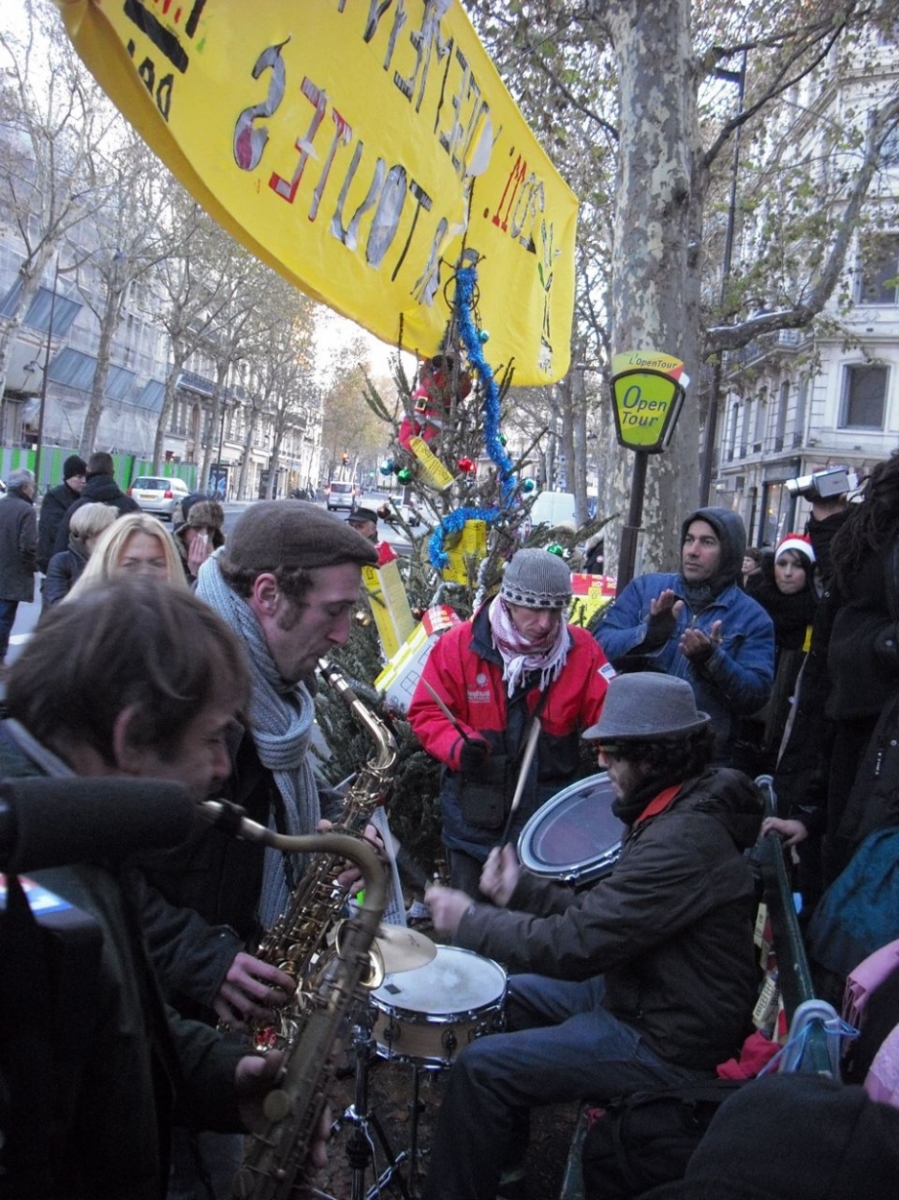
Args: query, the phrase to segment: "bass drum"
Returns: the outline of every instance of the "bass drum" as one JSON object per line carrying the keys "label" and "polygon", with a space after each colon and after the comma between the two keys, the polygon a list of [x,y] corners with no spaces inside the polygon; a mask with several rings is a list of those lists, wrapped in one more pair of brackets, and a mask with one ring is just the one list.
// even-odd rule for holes
{"label": "bass drum", "polygon": [[518,845],[518,856],[521,863],[535,875],[581,885],[592,884],[609,873],[619,857],[624,824],[610,811],[614,797],[608,773],[602,772],[568,786],[545,803],[528,821],[521,833]]}

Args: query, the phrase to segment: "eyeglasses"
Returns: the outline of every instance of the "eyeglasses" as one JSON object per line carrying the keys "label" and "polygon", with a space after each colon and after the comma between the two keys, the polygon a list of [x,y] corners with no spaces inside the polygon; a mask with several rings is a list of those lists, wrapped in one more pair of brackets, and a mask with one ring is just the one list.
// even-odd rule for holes
{"label": "eyeglasses", "polygon": [[606,757],[620,757],[622,752],[622,745],[612,742],[600,742],[596,744],[598,753]]}

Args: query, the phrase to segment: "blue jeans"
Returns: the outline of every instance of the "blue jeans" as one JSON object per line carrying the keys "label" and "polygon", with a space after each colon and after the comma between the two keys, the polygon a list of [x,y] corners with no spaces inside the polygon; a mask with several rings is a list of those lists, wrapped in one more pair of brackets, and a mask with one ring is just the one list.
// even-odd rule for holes
{"label": "blue jeans", "polygon": [[604,993],[603,977],[572,983],[534,975],[519,975],[510,980],[506,1022],[513,1031],[479,1038],[465,1049],[451,1069],[440,1110],[428,1178],[422,1200],[494,1200],[502,1170],[525,1151],[520,1132],[530,1107],[594,1098],[603,1099],[635,1091],[661,1089],[708,1075],[665,1062],[644,1043],[638,1032],[609,1013],[601,1004]]}
{"label": "blue jeans", "polygon": [[19,600],[12,600],[0,599],[0,665],[4,661],[8,650],[9,640],[16,618]]}

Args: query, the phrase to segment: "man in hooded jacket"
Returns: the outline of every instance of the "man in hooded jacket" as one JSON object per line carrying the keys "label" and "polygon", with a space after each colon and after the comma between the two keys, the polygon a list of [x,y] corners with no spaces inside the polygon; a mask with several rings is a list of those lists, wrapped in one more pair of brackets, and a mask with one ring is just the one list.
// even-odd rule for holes
{"label": "man in hooded jacket", "polygon": [[697,706],[710,714],[716,738],[714,762],[728,763],[740,718],[758,711],[770,697],[774,672],[774,628],[769,615],[738,586],[747,539],[741,518],[735,512],[718,506],[695,510],[683,523],[680,573],[650,573],[633,580],[604,613],[593,634],[618,672],[654,670],[685,679],[693,689]]}

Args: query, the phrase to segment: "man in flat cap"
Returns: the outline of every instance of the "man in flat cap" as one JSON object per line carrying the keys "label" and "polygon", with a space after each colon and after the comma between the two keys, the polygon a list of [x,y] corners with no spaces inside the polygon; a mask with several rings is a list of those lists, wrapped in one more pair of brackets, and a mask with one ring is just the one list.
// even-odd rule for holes
{"label": "man in flat cap", "polygon": [[[375,547],[340,519],[305,501],[271,501],[254,504],[239,518],[227,543],[201,566],[195,592],[234,630],[246,650],[252,687],[244,724],[235,724],[229,739],[233,772],[218,794],[239,804],[251,818],[280,832],[299,835],[314,832],[323,814],[310,751],[315,706],[307,686],[320,658],[348,640],[351,614],[359,601],[361,566],[377,562]],[[171,902],[193,907],[213,925],[227,925],[251,942],[283,912],[300,876],[300,864],[289,857],[204,829],[197,837],[195,862],[187,852],[171,856],[151,877]]]}
{"label": "man in flat cap", "polygon": [[347,523],[369,541],[377,545],[378,539],[378,515],[373,509],[362,507],[356,507],[347,518]]}
{"label": "man in flat cap", "polygon": [[[233,722],[228,742],[232,773],[215,794],[241,806],[253,820],[285,834],[315,833],[320,819],[337,817],[337,797],[320,796],[310,753],[315,704],[307,687],[321,658],[348,640],[351,614],[359,601],[362,565],[377,563],[376,547],[340,519],[305,501],[273,501],[254,504],[241,515],[226,544],[200,567],[195,594],[219,614],[245,647],[250,676],[250,695],[246,713]],[[248,841],[236,841],[217,830],[206,827],[176,849],[143,861],[145,875],[171,905],[196,910],[218,934],[224,957],[256,944],[286,908],[303,870],[301,860]],[[194,1162],[202,1162],[212,1178],[217,1200],[230,1196],[229,1156],[234,1151],[219,1135],[201,1134],[186,1154],[183,1131],[175,1130],[175,1173],[169,1187],[169,1200],[198,1195]],[[226,999],[231,985],[235,1023],[247,1006],[242,993],[252,989],[252,981],[233,971],[218,995]],[[254,959],[239,959],[252,978]],[[158,938],[168,937],[162,913]],[[184,1012],[181,996],[168,996]]]}
{"label": "man in flat cap", "polygon": [[730,769],[708,769],[714,739],[708,714],[698,711],[688,682],[659,673],[621,675],[611,681],[599,721],[583,735],[598,743],[600,765],[608,772],[615,799],[611,809],[625,825],[621,854],[611,873],[584,892],[523,872],[510,844],[490,853],[479,887],[494,904],[473,903],[467,894],[435,886],[427,894],[436,929],[464,948],[499,960],[511,973],[506,1008],[508,1032],[474,1040],[459,1056],[447,1080],[424,1200],[494,1200],[503,1170],[521,1153],[520,1120],[531,1106],[594,1098],[600,1101],[631,1092],[661,1089],[714,1075],[716,1066],[735,1055],[746,1035],[758,987],[752,933],[756,904],[753,877],[742,853],[757,837],[763,810],[762,796],[747,776]]}

